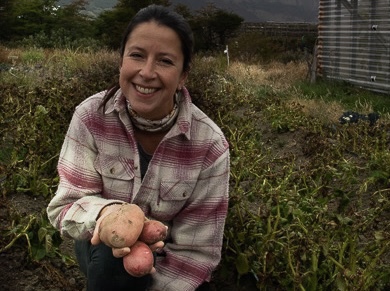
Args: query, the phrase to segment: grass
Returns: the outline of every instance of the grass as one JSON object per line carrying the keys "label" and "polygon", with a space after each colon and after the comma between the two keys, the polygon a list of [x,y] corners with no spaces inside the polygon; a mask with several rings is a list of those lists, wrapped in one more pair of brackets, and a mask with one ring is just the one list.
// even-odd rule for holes
{"label": "grass", "polygon": [[[222,262],[214,277],[222,291],[226,282],[242,284],[241,278],[250,276],[260,290],[386,290],[390,283],[390,231],[388,223],[390,213],[389,188],[390,174],[389,133],[390,126],[389,119],[390,99],[386,96],[366,91],[346,84],[319,80],[314,84],[307,83],[307,66],[305,62],[277,63],[245,63],[232,60],[228,68],[225,56],[199,57],[195,59],[188,86],[195,102],[221,126],[229,141],[231,149],[231,182],[229,211],[225,231]],[[22,193],[30,195],[41,195],[48,199],[53,195],[58,181],[55,169],[57,157],[74,107],[84,98],[106,87],[117,73],[117,55],[111,52],[10,50],[2,47],[0,51],[1,68],[9,68],[1,72],[0,135],[0,175],[3,198]],[[55,244],[58,233],[52,232],[44,217],[27,219],[14,218],[14,229],[5,234],[8,250],[30,231],[37,233],[38,240],[31,240],[25,247],[36,260],[56,252]],[[380,119],[372,126],[362,119],[357,123],[340,124],[339,118],[347,110],[364,115],[374,111],[380,113]]]}

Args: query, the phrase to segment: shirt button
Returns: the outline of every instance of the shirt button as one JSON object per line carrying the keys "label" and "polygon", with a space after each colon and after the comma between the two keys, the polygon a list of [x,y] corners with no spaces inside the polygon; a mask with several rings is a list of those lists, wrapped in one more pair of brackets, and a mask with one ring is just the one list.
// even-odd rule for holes
{"label": "shirt button", "polygon": [[186,191],[185,193],[184,191],[182,195],[184,196],[182,197],[184,197],[188,196],[187,195]]}
{"label": "shirt button", "polygon": [[115,168],[111,168],[110,171],[111,174],[114,174],[115,172]]}

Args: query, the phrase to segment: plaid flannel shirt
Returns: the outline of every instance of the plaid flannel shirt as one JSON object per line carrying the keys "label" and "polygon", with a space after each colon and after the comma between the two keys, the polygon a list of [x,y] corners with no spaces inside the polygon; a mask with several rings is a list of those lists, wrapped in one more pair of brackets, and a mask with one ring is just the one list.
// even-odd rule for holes
{"label": "plaid flannel shirt", "polygon": [[125,99],[120,90],[116,94],[107,104],[104,112],[99,107],[105,92],[101,92],[88,98],[77,107],[65,138],[58,162],[58,170],[60,181],[57,192],[48,206],[47,210],[50,221],[63,235],[78,239],[91,239],[98,214],[104,206],[117,202],[134,203],[141,207],[147,217],[161,221],[170,227],[165,247],[165,257],[157,257],[156,266],[157,272],[153,274],[153,285],[149,290],[195,290],[204,280],[209,280],[212,272],[220,262],[224,226],[228,205],[229,155],[228,143],[217,125],[192,103],[188,91],[184,87],[179,105],[180,112],[175,124],[162,140],[153,156],[143,180],[141,180],[140,159],[131,121],[128,116]]}

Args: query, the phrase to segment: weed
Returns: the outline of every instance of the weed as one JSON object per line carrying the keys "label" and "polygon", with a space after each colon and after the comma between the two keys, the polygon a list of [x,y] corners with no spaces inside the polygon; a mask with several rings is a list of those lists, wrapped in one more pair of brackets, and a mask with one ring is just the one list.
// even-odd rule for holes
{"label": "weed", "polygon": [[33,261],[39,261],[46,257],[51,257],[58,254],[58,249],[61,242],[62,241],[57,230],[53,228],[47,219],[44,213],[44,209],[41,214],[30,214],[27,216],[22,215],[18,210],[12,207],[9,207],[9,215],[12,219],[8,231],[1,235],[5,238],[9,238],[9,243],[0,249],[0,254],[14,246],[18,241],[23,239],[26,243],[29,256]]}
{"label": "weed", "polygon": [[[219,124],[229,141],[231,153],[231,176],[229,210],[225,229],[222,261],[215,275],[223,281],[234,277],[237,283],[248,274],[256,281],[258,290],[384,290],[389,287],[390,230],[388,223],[390,210],[389,189],[390,174],[389,135],[390,130],[388,98],[340,83],[319,81],[315,84],[306,83],[306,64],[296,61],[284,63],[256,61],[248,64],[249,58],[241,57],[246,63],[234,61],[227,67],[225,55],[212,57],[196,56],[187,85],[196,104]],[[18,55],[14,71],[1,71],[0,134],[0,180],[3,197],[23,194],[48,199],[54,194],[58,181],[56,170],[57,157],[74,108],[85,98],[107,87],[117,73],[118,58],[115,54],[107,51],[55,50],[24,51],[1,48],[1,62],[9,62],[7,55]],[[25,216],[13,210],[12,224],[4,235],[9,241],[4,248],[8,249],[21,242],[34,260],[59,253],[57,246],[58,233],[50,227],[44,214]],[[340,124],[338,118],[347,109],[365,114],[371,111],[380,112],[380,119],[373,126],[364,121],[353,124]]]}

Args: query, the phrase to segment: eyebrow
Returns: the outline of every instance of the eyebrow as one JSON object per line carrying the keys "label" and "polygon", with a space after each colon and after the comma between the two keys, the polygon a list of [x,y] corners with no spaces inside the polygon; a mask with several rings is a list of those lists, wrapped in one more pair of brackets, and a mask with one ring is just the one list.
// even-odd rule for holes
{"label": "eyebrow", "polygon": [[[138,50],[142,52],[143,52],[147,51],[143,48],[136,45],[132,46],[130,46],[126,48],[126,52],[130,52],[132,50]],[[166,56],[171,58],[175,60],[177,59],[176,55],[168,52],[162,52],[157,55],[162,56]]]}

